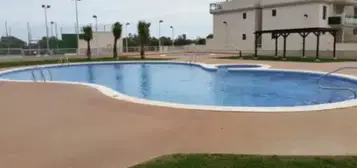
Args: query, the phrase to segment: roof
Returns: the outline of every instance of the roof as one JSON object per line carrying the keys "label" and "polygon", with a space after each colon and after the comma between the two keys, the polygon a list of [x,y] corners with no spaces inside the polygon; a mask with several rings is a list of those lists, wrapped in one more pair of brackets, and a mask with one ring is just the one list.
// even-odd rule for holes
{"label": "roof", "polygon": [[304,28],[288,29],[280,29],[268,30],[256,31],[255,34],[274,33],[295,33],[312,32],[336,32],[339,30],[335,28],[319,27],[311,27],[309,28]]}

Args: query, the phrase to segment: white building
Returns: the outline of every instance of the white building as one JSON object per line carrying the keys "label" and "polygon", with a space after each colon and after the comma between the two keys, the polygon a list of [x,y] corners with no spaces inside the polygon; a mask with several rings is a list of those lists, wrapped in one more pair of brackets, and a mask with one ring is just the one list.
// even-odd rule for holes
{"label": "white building", "polygon": [[[97,53],[98,50],[99,54],[98,52],[99,55],[104,55],[108,56],[112,55],[112,54],[114,39],[112,32],[93,32],[93,38],[90,42],[92,55],[95,56]],[[80,51],[80,53],[84,55],[86,52],[87,46],[87,42],[81,39],[80,39],[78,48]],[[121,37],[117,42],[117,50],[119,54],[123,52],[123,40]]]}
{"label": "white building", "polygon": [[[340,29],[337,36],[337,50],[357,50],[357,38],[354,34],[354,29],[357,25],[357,20],[355,16],[357,13],[357,0],[231,0],[227,1],[210,4],[210,13],[213,14],[213,30],[214,38],[207,41],[208,45],[219,47],[221,48],[234,45],[241,50],[246,51],[254,50],[254,32],[262,30],[287,29],[317,27],[331,27]],[[286,49],[299,51],[302,47],[302,37],[298,34],[291,34],[287,39]],[[270,51],[275,50],[275,41],[270,34],[263,34],[260,49]],[[320,37],[320,50],[332,50],[333,44],[333,38],[328,32]],[[306,50],[316,50],[316,36],[311,33],[306,39]],[[279,50],[283,49],[283,38],[279,38]]]}

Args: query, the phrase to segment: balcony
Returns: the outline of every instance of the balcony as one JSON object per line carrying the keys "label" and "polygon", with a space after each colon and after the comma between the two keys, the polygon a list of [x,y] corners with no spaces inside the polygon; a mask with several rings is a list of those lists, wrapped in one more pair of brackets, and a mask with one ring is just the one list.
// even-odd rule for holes
{"label": "balcony", "polygon": [[230,12],[242,10],[253,10],[258,7],[260,7],[260,4],[261,0],[222,0],[219,2],[215,2],[210,4],[210,13],[213,14],[226,12]]}
{"label": "balcony", "polygon": [[357,25],[357,16],[346,16],[344,20],[344,24],[348,24]]}
{"label": "balcony", "polygon": [[222,2],[218,2],[216,3],[211,3],[210,6],[210,13],[218,12],[222,10]]}
{"label": "balcony", "polygon": [[348,26],[357,27],[357,16],[344,16],[346,17],[340,16],[332,16],[328,18],[328,24],[331,26]]}

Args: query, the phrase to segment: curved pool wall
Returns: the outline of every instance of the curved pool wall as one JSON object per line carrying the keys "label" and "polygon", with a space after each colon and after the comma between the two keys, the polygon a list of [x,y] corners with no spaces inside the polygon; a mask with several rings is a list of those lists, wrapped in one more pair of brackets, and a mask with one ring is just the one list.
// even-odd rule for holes
{"label": "curved pool wall", "polygon": [[[78,81],[73,82],[67,81],[52,81],[49,83],[54,83],[77,84],[89,86],[97,89],[106,95],[118,99],[138,103],[177,108],[223,111],[269,112],[281,112],[304,111],[311,111],[333,109],[355,106],[357,103],[356,99],[352,99],[342,101],[323,104],[284,107],[244,106],[227,106],[205,105],[183,104],[160,100],[161,101],[154,100],[150,100],[143,98],[134,97],[131,95],[126,95],[126,93],[122,93],[110,88],[99,84],[91,83],[86,83],[82,81],[78,82]],[[324,72],[304,71],[277,69],[265,69],[270,66],[249,64],[241,65],[216,65],[193,63],[195,64],[189,64],[182,62],[156,62],[152,61],[144,62],[133,62],[103,62],[81,63],[74,63],[70,64],[70,67],[77,66],[89,65],[112,64],[114,63],[119,65],[128,64],[168,64],[173,65],[177,64],[184,65],[190,65],[193,67],[200,67],[210,72],[215,71],[219,74],[220,69],[230,68],[235,69],[228,72],[235,73],[241,74],[247,72],[255,72],[261,75],[265,73],[278,72],[276,73],[287,72],[294,75],[300,75],[302,74],[308,77],[319,77],[324,74],[327,74]],[[66,68],[66,65],[45,65],[43,66],[36,66],[12,69],[0,72],[0,78],[3,78],[14,72],[19,72],[33,69],[37,67],[42,67],[47,69],[58,68]],[[331,79],[335,79],[352,83],[357,85],[357,78],[353,76],[347,75],[336,74],[327,78]],[[2,79],[4,80],[22,82],[32,82],[30,75],[27,80],[14,80]],[[241,70],[237,68],[242,67]],[[292,88],[292,90],[296,89],[298,88]],[[272,80],[278,80],[277,78]],[[282,73],[283,77],[284,73]]]}

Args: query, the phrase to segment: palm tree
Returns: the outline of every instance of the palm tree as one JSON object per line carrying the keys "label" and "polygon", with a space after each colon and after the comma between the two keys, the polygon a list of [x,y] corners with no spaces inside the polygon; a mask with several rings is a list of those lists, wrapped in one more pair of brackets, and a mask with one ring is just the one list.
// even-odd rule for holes
{"label": "palm tree", "polygon": [[152,24],[144,21],[139,21],[138,26],[138,32],[140,44],[140,51],[141,59],[145,59],[144,46],[147,42],[150,36],[150,25]]}
{"label": "palm tree", "polygon": [[87,42],[87,50],[86,54],[89,61],[91,58],[91,51],[90,42],[93,38],[93,34],[92,27],[90,26],[85,26],[82,28],[84,33],[83,35],[83,39]]}
{"label": "palm tree", "polygon": [[114,38],[113,56],[113,58],[118,58],[117,49],[117,40],[121,38],[122,30],[122,24],[119,22],[115,22],[112,27],[112,31]]}

